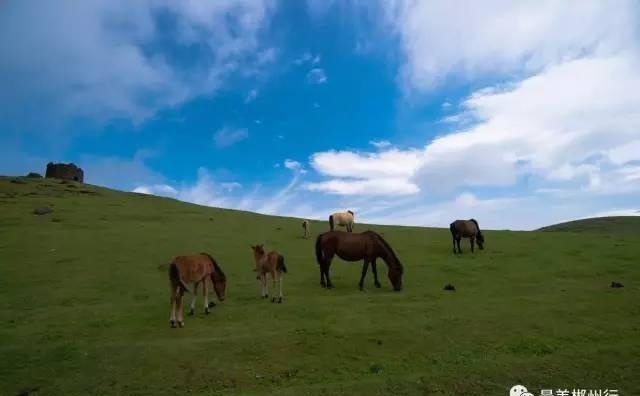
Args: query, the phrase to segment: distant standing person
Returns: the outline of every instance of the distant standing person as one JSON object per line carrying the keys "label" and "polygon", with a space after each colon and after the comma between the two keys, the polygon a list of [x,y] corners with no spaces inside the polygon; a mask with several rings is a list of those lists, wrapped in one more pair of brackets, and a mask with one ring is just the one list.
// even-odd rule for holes
{"label": "distant standing person", "polygon": [[342,226],[346,227],[348,233],[353,231],[354,217],[354,212],[350,210],[345,211],[347,212],[337,212],[332,214],[329,218],[330,230],[333,231],[335,225]]}

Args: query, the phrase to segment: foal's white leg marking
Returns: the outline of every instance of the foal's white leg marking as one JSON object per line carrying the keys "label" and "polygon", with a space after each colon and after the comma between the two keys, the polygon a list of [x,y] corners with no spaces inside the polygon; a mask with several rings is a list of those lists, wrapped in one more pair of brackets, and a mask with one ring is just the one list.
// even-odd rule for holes
{"label": "foal's white leg marking", "polygon": [[283,288],[283,272],[279,273],[279,297],[282,298],[283,296],[282,290]]}
{"label": "foal's white leg marking", "polygon": [[263,297],[267,295],[267,284],[266,273],[261,273],[261,278],[262,292],[261,296]]}

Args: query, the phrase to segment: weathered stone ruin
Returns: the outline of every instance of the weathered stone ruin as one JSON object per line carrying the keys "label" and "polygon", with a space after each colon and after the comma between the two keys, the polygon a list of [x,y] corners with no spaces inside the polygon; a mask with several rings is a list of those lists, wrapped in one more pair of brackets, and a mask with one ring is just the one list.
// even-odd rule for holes
{"label": "weathered stone ruin", "polygon": [[72,163],[68,164],[59,163],[55,164],[51,162],[47,164],[45,177],[50,178],[55,178],[60,179],[80,182],[82,183],[84,179],[84,174],[83,170]]}

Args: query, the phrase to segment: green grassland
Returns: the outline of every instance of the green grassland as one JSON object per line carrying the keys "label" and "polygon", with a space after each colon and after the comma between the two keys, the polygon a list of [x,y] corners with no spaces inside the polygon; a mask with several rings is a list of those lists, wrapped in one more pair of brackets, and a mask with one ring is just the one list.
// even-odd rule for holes
{"label": "green grassland", "polygon": [[[573,388],[618,389],[620,395],[640,395],[640,235],[629,233],[577,233],[486,231],[486,250],[472,254],[465,239],[462,257],[453,256],[449,232],[445,229],[356,225],[355,232],[370,229],[382,232],[405,266],[404,291],[393,292],[386,276],[386,266],[378,264],[383,287],[376,290],[370,273],[361,292],[357,286],[362,265],[335,260],[332,267],[333,290],[321,289],[313,251],[314,237],[328,228],[327,222],[312,222],[312,238],[303,240],[300,220],[204,207],[167,199],[48,179],[0,178],[0,395],[264,395],[507,395],[510,387],[520,382],[537,396],[542,388]],[[227,299],[205,317],[200,301],[196,316],[187,316],[184,329],[170,329],[167,265],[174,255],[202,252],[212,253],[228,276]],[[250,246],[261,242],[284,253],[288,269],[284,285],[285,301],[279,305],[260,298]],[[32,214],[34,207],[50,205],[54,213],[40,216]],[[625,288],[609,288],[611,281],[621,282]],[[457,291],[442,290],[450,282]]]}
{"label": "green grassland", "polygon": [[611,234],[619,234],[623,233],[640,235],[640,217],[628,216],[611,216],[578,220],[557,224],[541,228],[540,231],[585,232],[597,232]]}

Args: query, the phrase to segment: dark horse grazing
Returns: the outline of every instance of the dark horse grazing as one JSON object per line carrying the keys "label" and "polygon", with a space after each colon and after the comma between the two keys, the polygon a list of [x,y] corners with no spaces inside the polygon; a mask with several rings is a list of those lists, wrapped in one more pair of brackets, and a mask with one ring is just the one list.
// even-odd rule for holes
{"label": "dark horse grazing", "polygon": [[[467,220],[456,220],[450,224],[450,230],[453,241],[453,250],[454,254],[463,252],[460,247],[460,242],[463,237],[470,239],[471,251],[474,252],[474,241],[477,241],[479,249],[483,251],[484,237],[480,230],[478,223],[475,219],[471,219]],[[457,253],[456,250],[456,243],[457,245]]]}
{"label": "dark horse grazing", "polygon": [[320,267],[321,283],[322,287],[332,288],[329,272],[332,259],[336,255],[342,259],[351,262],[364,260],[359,286],[362,290],[369,263],[371,263],[374,276],[374,284],[377,289],[381,286],[377,278],[376,258],[382,258],[388,266],[388,276],[395,291],[400,291],[402,287],[403,266],[388,243],[378,234],[372,231],[367,231],[360,233],[354,233],[339,231],[329,231],[319,235],[316,240],[315,248],[317,261]]}

